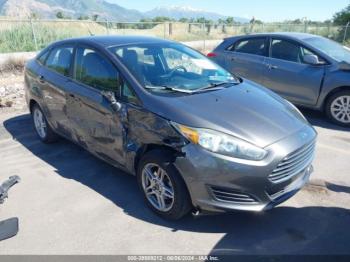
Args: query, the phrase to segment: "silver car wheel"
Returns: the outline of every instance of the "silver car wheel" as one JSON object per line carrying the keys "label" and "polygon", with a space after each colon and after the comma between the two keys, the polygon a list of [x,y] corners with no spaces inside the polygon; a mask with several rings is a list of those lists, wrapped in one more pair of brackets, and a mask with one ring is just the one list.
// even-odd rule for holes
{"label": "silver car wheel", "polygon": [[174,189],[171,181],[166,171],[162,169],[159,165],[153,163],[149,163],[143,168],[142,173],[142,186],[147,199],[153,207],[160,211],[165,212],[169,211],[172,207],[174,203]]}
{"label": "silver car wheel", "polygon": [[40,138],[44,139],[46,136],[47,135],[46,124],[43,114],[38,108],[35,108],[33,114],[33,116],[35,128],[37,132],[40,137]]}
{"label": "silver car wheel", "polygon": [[333,118],[342,123],[348,124],[349,122],[350,124],[350,96],[339,96],[332,102],[331,107],[331,113],[333,117]]}

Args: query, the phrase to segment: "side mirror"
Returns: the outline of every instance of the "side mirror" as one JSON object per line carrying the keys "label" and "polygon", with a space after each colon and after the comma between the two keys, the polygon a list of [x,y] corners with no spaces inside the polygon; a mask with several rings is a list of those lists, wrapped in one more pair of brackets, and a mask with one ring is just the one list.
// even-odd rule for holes
{"label": "side mirror", "polygon": [[101,91],[102,96],[106,98],[111,104],[111,106],[112,110],[116,112],[120,111],[120,110],[122,106],[117,100],[115,96],[115,92],[106,90],[102,90],[104,91]]}
{"label": "side mirror", "polygon": [[303,60],[306,64],[315,65],[319,65],[320,63],[319,58],[318,60],[318,56],[314,55],[307,54],[309,55],[305,55],[303,56]]}

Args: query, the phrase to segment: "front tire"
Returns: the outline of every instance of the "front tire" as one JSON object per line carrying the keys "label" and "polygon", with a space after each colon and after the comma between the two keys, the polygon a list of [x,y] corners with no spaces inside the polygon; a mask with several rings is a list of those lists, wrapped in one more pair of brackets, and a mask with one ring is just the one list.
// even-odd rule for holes
{"label": "front tire", "polygon": [[143,156],[138,166],[137,175],[137,179],[139,187],[143,194],[145,200],[150,209],[158,215],[166,219],[177,220],[188,214],[192,207],[189,194],[186,185],[178,171],[173,164],[171,155],[167,151],[159,150],[153,150]]}
{"label": "front tire", "polygon": [[345,91],[341,91],[336,93],[329,98],[326,104],[326,109],[325,107],[326,113],[327,115],[330,120],[339,125],[347,127],[350,127],[350,91],[346,90]]}
{"label": "front tire", "polygon": [[36,132],[40,140],[44,143],[52,143],[57,141],[58,137],[56,133],[54,133],[54,132],[48,123],[46,118],[43,112],[38,104],[34,105],[31,111],[33,124]]}

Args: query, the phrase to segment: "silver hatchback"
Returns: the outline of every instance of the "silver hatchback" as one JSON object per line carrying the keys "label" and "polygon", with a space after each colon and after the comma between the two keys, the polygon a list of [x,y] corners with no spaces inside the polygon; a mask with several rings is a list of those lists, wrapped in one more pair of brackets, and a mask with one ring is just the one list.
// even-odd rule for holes
{"label": "silver hatchback", "polygon": [[225,39],[214,51],[208,54],[209,57],[229,71],[242,77],[249,79],[265,86],[297,105],[324,111],[331,120],[337,124],[350,127],[350,50],[335,42],[326,38],[309,34],[297,33],[272,33],[270,34],[258,34],[246,36],[238,36]]}

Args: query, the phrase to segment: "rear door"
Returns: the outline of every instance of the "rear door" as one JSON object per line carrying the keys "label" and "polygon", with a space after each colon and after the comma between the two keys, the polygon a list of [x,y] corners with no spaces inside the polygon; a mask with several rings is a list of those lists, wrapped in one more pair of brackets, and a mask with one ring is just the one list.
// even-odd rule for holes
{"label": "rear door", "polygon": [[225,51],[226,55],[226,61],[227,69],[232,73],[237,75],[259,83],[263,82],[262,74],[264,69],[264,63],[265,59],[268,54],[268,46],[267,37],[250,37],[241,39],[236,42]]}
{"label": "rear door", "polygon": [[72,45],[61,45],[55,47],[49,52],[47,57],[41,61],[39,61],[42,65],[38,79],[40,84],[40,87],[44,101],[43,110],[45,110],[46,116],[55,129],[62,133],[70,132],[68,120],[66,113],[66,92],[69,88],[70,83],[69,78],[71,74],[72,57],[74,46]]}
{"label": "rear door", "polygon": [[77,46],[75,54],[74,71],[71,90],[67,94],[67,106],[68,116],[74,131],[74,139],[80,144],[98,156],[113,164],[123,166],[125,162],[123,145],[125,130],[124,124],[125,120],[124,111],[114,112],[111,107],[110,101],[102,95],[102,90],[114,90],[116,96],[118,97],[120,93],[119,78],[120,76],[118,71],[109,59],[93,48],[86,46]]}
{"label": "rear door", "polygon": [[308,54],[315,54],[315,53],[296,42],[291,40],[275,37],[277,38],[271,38],[270,51],[270,57],[266,59],[263,75],[264,75],[264,80],[263,84],[280,95],[294,103],[303,105],[316,105],[320,89],[323,79],[325,71],[325,66],[326,62],[319,56],[320,65],[310,65],[303,62],[303,55]]}

